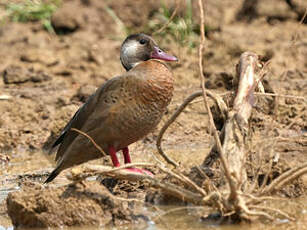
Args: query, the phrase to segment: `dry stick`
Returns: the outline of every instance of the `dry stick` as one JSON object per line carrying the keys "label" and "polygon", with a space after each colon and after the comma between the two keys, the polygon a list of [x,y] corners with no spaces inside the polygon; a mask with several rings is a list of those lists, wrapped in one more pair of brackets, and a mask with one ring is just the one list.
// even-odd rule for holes
{"label": "dry stick", "polygon": [[[214,200],[218,200],[220,196],[215,193],[211,193],[205,197],[173,184],[172,183],[162,182],[160,180],[147,175],[137,173],[133,173],[128,171],[116,169],[116,171],[109,166],[93,165],[89,165],[85,167],[85,175],[89,170],[91,176],[94,174],[99,175],[103,174],[104,175],[112,175],[112,177],[120,179],[125,179],[131,181],[146,181],[151,187],[155,187],[161,189],[166,193],[170,195],[178,198],[185,201],[190,202],[197,205],[205,205]],[[136,164],[129,164],[132,165],[138,165]]]}
{"label": "dry stick", "polygon": [[307,173],[307,163],[305,163],[288,171],[284,173],[274,180],[270,185],[263,189],[260,193],[260,195],[268,194],[278,190],[283,186],[292,181],[295,179],[296,179],[302,175]]}
{"label": "dry stick", "polygon": [[[137,166],[148,167],[155,167],[158,165],[147,163],[137,162],[139,163],[130,163],[123,165],[119,167],[111,168],[107,168],[105,169],[105,173],[110,173],[118,171],[124,169],[133,167]],[[88,168],[95,169],[96,166],[94,165],[90,166],[88,166]],[[131,172],[131,173],[138,174],[140,173],[135,172]],[[99,170],[102,170],[100,169],[102,168],[98,167]]]}
{"label": "dry stick", "polygon": [[80,130],[75,128],[72,128],[69,130],[74,131],[84,136],[90,140],[96,148],[100,151],[103,156],[107,156],[107,155],[100,146],[96,144],[96,143],[89,135],[84,132]]}
{"label": "dry stick", "polygon": [[201,40],[199,48],[199,69],[200,73],[202,90],[204,101],[209,117],[210,125],[213,130],[215,141],[216,141],[217,149],[220,155],[220,159],[224,169],[225,173],[225,175],[229,184],[231,193],[229,196],[233,198],[237,196],[236,188],[235,183],[231,177],[229,168],[226,162],[219,135],[215,126],[212,114],[209,105],[206,95],[205,81],[205,77],[203,73],[203,52],[205,44],[205,38],[204,25],[205,27],[204,18],[204,9],[202,0],[199,0],[198,3],[200,11],[201,24],[200,27]]}
{"label": "dry stick", "polygon": [[262,160],[264,146],[262,145],[259,150],[258,152],[259,152],[258,166],[253,167],[256,172],[255,174],[254,172],[254,180],[253,182],[247,191],[246,191],[248,194],[253,192],[258,184],[260,174],[261,166],[261,158]]}
{"label": "dry stick", "polygon": [[238,204],[236,205],[240,206],[240,207],[244,212],[245,213],[240,213],[241,216],[247,219],[250,219],[251,216],[263,216],[272,221],[275,219],[270,215],[267,213],[259,211],[255,211],[249,210],[242,198],[242,197],[239,196],[237,200],[238,200]]}
{"label": "dry stick", "polygon": [[[162,139],[164,134],[168,128],[176,119],[182,112],[187,106],[187,105],[191,103],[194,99],[203,95],[202,91],[197,91],[192,94],[185,99],[184,101],[175,112],[171,117],[164,125],[161,129],[158,135],[156,145],[157,148],[159,153],[164,159],[167,163],[171,164],[175,167],[179,166],[175,161],[167,156],[163,150],[161,144]],[[226,114],[227,108],[227,106],[220,96],[220,95],[215,94],[207,90],[206,94],[214,100],[218,106],[221,112],[221,113]]]}
{"label": "dry stick", "polygon": [[153,35],[158,34],[162,32],[163,32],[173,19],[175,16],[179,7],[179,5],[178,1],[175,2],[176,6],[175,9],[172,14],[168,21],[163,25],[160,29],[153,33]]}
{"label": "dry stick", "polygon": [[266,185],[268,181],[270,175],[272,171],[273,163],[273,150],[276,144],[276,140],[275,140],[272,145],[270,150],[270,154],[269,156],[270,158],[268,166],[268,169],[263,180],[261,187],[259,189],[260,191],[263,190],[263,189]]}
{"label": "dry stick", "polygon": [[300,99],[306,101],[307,99],[306,97],[300,96],[291,95],[287,95],[272,93],[263,93],[255,92],[254,94],[258,96],[265,96],[280,97],[291,98],[296,99]]}
{"label": "dry stick", "polygon": [[191,180],[187,177],[180,173],[181,172],[175,173],[168,169],[163,167],[157,166],[160,170],[172,176],[182,182],[189,186],[193,187],[196,191],[198,191],[201,195],[206,196],[207,194],[204,190]]}
{"label": "dry stick", "polygon": [[278,209],[274,208],[267,207],[255,205],[250,205],[249,208],[260,209],[266,211],[264,210],[268,211],[275,212],[279,214],[285,218],[291,220],[291,221],[295,221],[295,218],[294,218],[290,216],[284,212]]}
{"label": "dry stick", "polygon": [[[254,92],[254,95],[258,96],[262,96],[266,97],[269,96],[276,97],[280,97],[289,98],[298,99],[302,100],[307,101],[307,98],[303,97],[303,96],[287,95],[272,93],[266,93]],[[235,94],[235,92],[226,92],[228,93],[219,94],[217,95],[222,97],[223,96]],[[203,102],[203,99],[199,99],[199,100],[194,101],[190,104],[195,103]]]}
{"label": "dry stick", "polygon": [[283,198],[279,198],[279,197],[277,198],[269,196],[256,197],[256,196],[250,194],[246,194],[240,193],[241,196],[244,196],[249,198],[249,199],[246,203],[246,205],[255,205],[264,201],[274,200],[275,201],[288,201],[287,199]]}
{"label": "dry stick", "polygon": [[[215,192],[219,192],[218,191],[217,187],[213,184],[212,180],[209,178],[205,172],[203,172],[203,171],[197,164],[196,168],[199,173],[206,179],[207,179],[210,184]],[[207,191],[208,193],[210,189],[208,188],[207,187],[208,191]]]}
{"label": "dry stick", "polygon": [[304,13],[298,25],[297,24],[296,32],[294,36],[294,38],[291,45],[290,46],[290,47],[294,46],[298,38],[298,30],[299,26],[303,24],[303,22],[305,19],[307,15],[307,8],[306,8]]}
{"label": "dry stick", "polygon": [[[201,194],[201,195],[206,196],[207,194],[202,188],[197,185],[192,181],[181,173],[177,174],[166,168],[162,166],[154,164],[144,163],[130,163],[122,166],[110,169],[105,171],[105,173],[109,173],[118,171],[122,169],[129,168],[136,166],[151,167],[157,167],[161,171],[166,173],[172,176],[182,182],[192,187]],[[138,174],[137,172],[136,174]]]}
{"label": "dry stick", "polygon": [[162,138],[164,134],[167,129],[176,119],[179,115],[185,108],[188,104],[196,98],[200,96],[199,94],[201,93],[197,92],[189,96],[180,106],[177,110],[171,117],[164,125],[160,131],[158,136],[157,139],[156,146],[160,155],[163,157],[166,162],[174,166],[174,167],[178,167],[179,165],[173,160],[166,155],[162,149],[161,144]]}

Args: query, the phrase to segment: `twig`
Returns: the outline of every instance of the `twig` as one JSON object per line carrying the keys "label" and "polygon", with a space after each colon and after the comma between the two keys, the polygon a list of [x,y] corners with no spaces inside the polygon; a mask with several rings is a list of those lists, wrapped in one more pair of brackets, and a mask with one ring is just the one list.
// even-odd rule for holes
{"label": "twig", "polygon": [[[205,172],[203,172],[203,171],[197,164],[196,168],[199,173],[206,179],[215,192],[218,192],[218,190],[214,184],[213,184],[211,179],[207,176]],[[208,189],[207,187],[207,194],[210,190],[209,187]]]}
{"label": "twig", "polygon": [[263,189],[260,193],[260,195],[268,194],[278,190],[283,186],[297,178],[302,175],[306,173],[307,173],[307,163],[305,163],[288,171],[284,173],[277,178],[268,186]]}
{"label": "twig", "polygon": [[176,3],[176,6],[170,18],[169,19],[160,29],[153,33],[153,35],[158,34],[164,31],[176,15],[177,11],[179,7],[179,5],[178,0],[176,0],[175,5]]}
{"label": "twig", "polygon": [[270,156],[269,156],[270,158],[268,166],[268,169],[263,180],[262,184],[259,189],[262,190],[263,190],[263,188],[267,185],[268,179],[272,171],[273,163],[273,153],[274,147],[276,143],[276,140],[275,140],[272,145],[270,149]]}
{"label": "twig", "polygon": [[[110,173],[119,171],[123,169],[129,168],[137,166],[148,167],[155,167],[158,165],[148,163],[138,162],[136,163],[131,163],[125,164],[119,167],[111,168],[105,168],[105,173]],[[103,168],[99,167],[97,168],[95,165],[91,165],[93,166],[87,166],[89,167],[87,168],[96,169],[96,168],[100,170]],[[130,172],[133,173],[135,172]],[[138,174],[140,173],[135,173]]]}
{"label": "twig", "polygon": [[240,208],[245,212],[241,214],[241,216],[247,219],[250,219],[251,216],[262,216],[272,221],[275,219],[270,215],[267,213],[259,211],[253,211],[249,209],[248,208],[245,203],[243,199],[241,198],[243,197],[238,197],[238,206],[240,206]]}
{"label": "twig", "polygon": [[292,220],[290,221],[295,221],[295,218],[294,218],[290,216],[284,212],[278,209],[274,208],[267,207],[256,205],[250,205],[249,208],[260,209],[265,211],[265,210],[278,213],[280,215],[287,219]]}
{"label": "twig", "polygon": [[251,164],[254,172],[257,172],[253,174],[253,181],[252,183],[246,192],[249,194],[255,191],[256,187],[258,184],[260,174],[261,166],[261,161],[263,156],[263,152],[264,146],[265,145],[260,146],[260,148],[258,152],[259,153],[258,164],[256,162],[256,164],[254,167],[251,161]]}
{"label": "twig", "polygon": [[162,137],[167,129],[176,119],[180,114],[186,107],[188,104],[196,98],[199,97],[200,92],[196,92],[191,95],[186,99],[185,100],[171,117],[164,125],[160,131],[158,136],[157,139],[156,146],[160,155],[163,157],[166,162],[174,166],[174,167],[178,167],[179,165],[173,160],[166,155],[163,150],[161,146]]}
{"label": "twig", "polygon": [[264,201],[274,200],[275,201],[288,201],[287,199],[283,198],[279,198],[279,197],[277,198],[269,196],[265,196],[257,197],[251,194],[248,194],[240,193],[241,196],[245,196],[249,198],[249,199],[246,203],[246,205],[255,205]]}
{"label": "twig", "polygon": [[[87,165],[83,174],[87,176],[100,175],[112,175],[112,177],[120,179],[125,179],[131,181],[143,181],[149,184],[149,186],[158,188],[163,190],[165,193],[178,198],[184,201],[190,202],[197,205],[205,205],[213,201],[220,199],[219,194],[211,193],[205,197],[197,194],[174,184],[165,182],[161,182],[160,180],[144,174],[134,173],[129,171],[123,170],[117,169],[119,168],[114,169],[109,166],[93,165]],[[125,167],[140,165],[140,164],[129,164]]]}
{"label": "twig", "polygon": [[[257,96],[265,96],[265,97],[269,96],[276,97],[280,97],[289,98],[298,99],[302,100],[307,101],[307,98],[306,98],[302,96],[291,95],[287,95],[272,93],[268,93],[254,92],[254,95]],[[216,94],[221,97],[223,96],[236,94],[235,93],[235,92],[228,92],[221,94]],[[198,99],[200,100],[196,100],[190,103],[191,104],[202,102],[203,102],[203,99]]]}
{"label": "twig", "polygon": [[232,197],[232,198],[237,196],[235,183],[231,177],[230,172],[225,159],[224,154],[219,136],[219,135],[215,126],[211,110],[210,109],[206,94],[205,81],[205,77],[203,73],[203,52],[205,45],[205,34],[204,29],[205,25],[204,18],[204,9],[202,0],[199,0],[198,3],[200,11],[201,24],[200,27],[201,40],[199,48],[199,70],[200,74],[202,91],[205,105],[207,111],[209,116],[210,127],[213,128],[213,132],[216,143],[217,149],[220,155],[220,159],[224,169],[225,173],[225,175],[229,184],[231,193],[230,197]]}
{"label": "twig", "polygon": [[204,190],[188,178],[181,173],[180,172],[176,173],[175,173],[168,169],[160,166],[157,166],[160,170],[172,176],[185,184],[190,186],[200,193],[201,195],[206,196],[207,194]]}
{"label": "twig", "polygon": [[89,135],[84,132],[80,130],[75,128],[72,128],[69,130],[74,131],[88,138],[93,144],[101,153],[103,156],[107,156],[107,155],[103,150]]}
{"label": "twig", "polygon": [[289,98],[298,99],[304,100],[306,101],[307,99],[307,98],[306,98],[302,96],[289,95],[285,95],[273,93],[265,93],[255,92],[254,94],[258,96],[266,96],[281,97]]}
{"label": "twig", "polygon": [[[177,118],[188,105],[195,99],[203,95],[202,91],[196,91],[186,98],[184,101],[170,118],[164,125],[161,129],[158,135],[156,143],[156,146],[160,155],[162,156],[167,163],[171,164],[175,167],[179,166],[175,161],[166,155],[162,148],[161,144],[163,136],[166,131],[169,127]],[[214,93],[208,90],[207,89],[206,93],[209,97],[213,99],[219,108],[221,113],[223,114],[224,118],[226,118],[227,110],[227,106],[223,100],[220,95]]]}

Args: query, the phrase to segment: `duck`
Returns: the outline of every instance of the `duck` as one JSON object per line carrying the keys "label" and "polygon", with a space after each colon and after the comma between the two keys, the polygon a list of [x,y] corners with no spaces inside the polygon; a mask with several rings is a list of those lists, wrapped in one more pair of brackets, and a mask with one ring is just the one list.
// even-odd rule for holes
{"label": "duck", "polygon": [[[120,60],[126,72],[119,76],[113,77],[102,84],[87,100],[77,111],[65,127],[50,149],[50,154],[56,152],[56,167],[50,174],[44,183],[48,183],[52,181],[64,170],[91,160],[97,159],[102,157],[101,153],[88,138],[73,130],[73,128],[82,131],[88,135],[101,147],[104,152],[110,156],[114,167],[119,167],[120,165],[116,152],[122,151],[125,165],[131,163],[131,159],[128,146],[133,143],[141,139],[154,130],[160,121],[167,108],[173,96],[174,85],[174,78],[170,68],[165,62],[171,62],[178,61],[177,57],[167,53],[160,49],[154,39],[148,35],[141,33],[129,35],[121,45],[120,52]],[[152,175],[148,170],[136,168],[126,168],[134,172]]]}

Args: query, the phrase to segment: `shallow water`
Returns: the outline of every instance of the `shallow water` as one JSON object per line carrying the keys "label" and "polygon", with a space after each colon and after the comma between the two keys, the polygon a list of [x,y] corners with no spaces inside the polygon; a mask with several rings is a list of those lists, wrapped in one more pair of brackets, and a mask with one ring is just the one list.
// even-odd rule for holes
{"label": "shallow water", "polygon": [[[124,226],[116,228],[114,227],[82,227],[48,228],[51,230],[98,230],[102,229],[109,230],[133,230],[137,229],[152,230],[183,229],[188,230],[195,230],[199,229],[210,230],[246,230],[244,229],[253,230],[279,230],[298,229],[300,230],[307,229],[307,197],[299,199],[290,202],[288,201],[279,202],[279,204],[273,207],[279,207],[291,215],[296,217],[296,221],[291,221],[284,219],[280,219],[272,223],[257,223],[251,224],[229,225],[219,225],[206,223],[202,222],[199,218],[192,214],[197,211],[202,210],[198,207],[194,208],[191,207],[187,209],[175,207],[160,207],[165,209],[168,214],[161,216],[157,222],[150,221],[147,227],[131,226]],[[7,220],[4,224],[0,225],[0,230],[10,230],[14,229]],[[32,230],[29,228],[21,228],[27,230]],[[204,213],[208,212],[208,210],[204,209]],[[0,222],[3,221],[0,217]],[[173,212],[172,210],[178,210]],[[42,230],[41,228],[36,230]]]}
{"label": "shallow water", "polygon": [[[239,225],[218,225],[201,221],[198,214],[205,215],[211,212],[208,208],[196,207],[184,207],[164,206],[159,208],[165,213],[155,217],[149,222],[147,227],[134,226],[110,227],[87,227],[53,228],[48,228],[51,230],[65,229],[66,230],[96,230],[100,229],[115,230],[124,230],[143,229],[150,230],[181,229],[191,230],[202,229],[229,230],[247,229],[254,230],[260,229],[265,230],[307,229],[307,197],[283,201],[277,201],[266,204],[270,207],[279,208],[297,219],[294,222],[284,219],[279,220],[273,223],[259,223]],[[42,182],[41,174],[51,170],[53,166],[49,159],[47,159],[43,153],[34,153],[27,157],[14,158],[7,167],[1,169],[0,176],[0,204],[5,204],[5,199],[8,193],[19,189],[19,180],[21,175],[37,182]],[[188,162],[189,166],[199,163],[198,159],[202,158],[204,152],[208,151],[207,146],[193,146],[193,148],[181,146],[178,148],[167,151],[174,157],[182,156],[175,160],[186,162],[184,158],[188,154],[181,154],[188,151],[193,155],[192,161],[190,157]],[[13,230],[12,223],[0,206],[0,230]],[[139,154],[134,155],[135,161],[152,161],[154,157],[153,151],[154,147],[152,146],[145,150],[152,154],[145,154],[139,159]],[[61,177],[60,175],[54,183],[60,183]],[[135,153],[140,151],[136,146]],[[27,230],[31,229],[23,228]],[[142,151],[144,153],[144,148]]]}

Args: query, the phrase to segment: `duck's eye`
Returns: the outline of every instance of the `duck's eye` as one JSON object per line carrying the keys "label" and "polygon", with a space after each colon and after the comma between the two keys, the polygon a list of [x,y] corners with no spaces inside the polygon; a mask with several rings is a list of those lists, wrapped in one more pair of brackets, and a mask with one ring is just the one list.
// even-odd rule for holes
{"label": "duck's eye", "polygon": [[147,43],[147,40],[143,39],[142,39],[138,42],[143,45]]}

